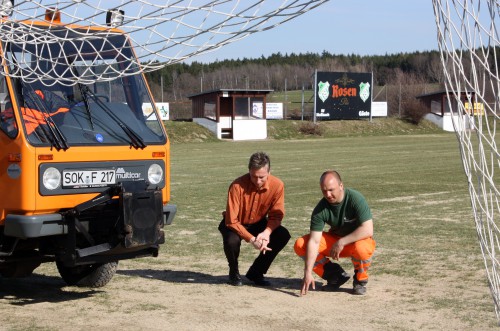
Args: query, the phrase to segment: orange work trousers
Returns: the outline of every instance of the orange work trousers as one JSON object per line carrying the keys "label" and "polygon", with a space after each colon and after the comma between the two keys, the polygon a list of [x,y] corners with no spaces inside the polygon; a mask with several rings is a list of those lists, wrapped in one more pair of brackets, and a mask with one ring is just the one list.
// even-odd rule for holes
{"label": "orange work trousers", "polygon": [[[356,280],[360,282],[366,282],[368,279],[368,270],[371,264],[372,257],[375,249],[376,243],[373,238],[369,237],[344,246],[344,248],[340,254],[340,257],[346,258],[350,258],[354,267]],[[323,277],[325,264],[331,260],[330,251],[332,247],[341,237],[332,234],[328,232],[323,232],[319,246],[318,255],[313,270],[318,276]],[[296,240],[294,247],[296,254],[305,260],[306,256],[307,244],[311,235],[306,235]]]}

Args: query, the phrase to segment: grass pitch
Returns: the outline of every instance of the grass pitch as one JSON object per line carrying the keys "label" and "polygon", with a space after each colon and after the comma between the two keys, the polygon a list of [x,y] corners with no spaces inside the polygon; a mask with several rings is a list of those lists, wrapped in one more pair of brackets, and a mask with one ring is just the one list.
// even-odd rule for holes
{"label": "grass pitch", "polygon": [[[266,151],[271,157],[271,172],[284,181],[286,215],[283,223],[291,232],[292,240],[308,232],[310,212],[321,197],[318,183],[319,175],[326,169],[337,169],[342,176],[345,186],[355,188],[364,194],[370,204],[374,217],[376,238],[379,244],[375,273],[411,274],[415,277],[425,277],[425,270],[420,274],[411,269],[423,265],[427,259],[448,259],[451,253],[458,254],[462,251],[479,253],[465,178],[463,172],[456,139],[453,134],[426,135],[385,136],[301,140],[172,144],[172,202],[178,205],[177,217],[168,233],[172,235],[173,244],[165,245],[176,254],[194,254],[184,250],[183,239],[202,243],[195,254],[207,257],[222,255],[221,246],[217,225],[225,208],[227,188],[234,178],[247,172],[248,157],[255,151]],[[401,268],[401,256],[406,253],[412,261],[410,268]],[[288,259],[296,259],[291,248],[282,253]],[[482,267],[481,257],[471,261],[477,269]],[[179,236],[179,231],[188,235]],[[295,270],[289,269],[289,273],[294,274]]]}

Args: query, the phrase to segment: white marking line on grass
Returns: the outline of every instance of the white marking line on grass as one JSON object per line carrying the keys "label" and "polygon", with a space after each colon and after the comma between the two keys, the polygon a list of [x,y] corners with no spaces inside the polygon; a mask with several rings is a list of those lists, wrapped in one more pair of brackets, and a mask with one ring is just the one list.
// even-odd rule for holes
{"label": "white marking line on grass", "polygon": [[392,202],[405,201],[409,201],[417,199],[418,197],[427,196],[442,195],[451,193],[448,191],[445,191],[441,192],[427,193],[416,195],[408,196],[391,198],[387,199],[381,199],[376,201],[383,202]]}

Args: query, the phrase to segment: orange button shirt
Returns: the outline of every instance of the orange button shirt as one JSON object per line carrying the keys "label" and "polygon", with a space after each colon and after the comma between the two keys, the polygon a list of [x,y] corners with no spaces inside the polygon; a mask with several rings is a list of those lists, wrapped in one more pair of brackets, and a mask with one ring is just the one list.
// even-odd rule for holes
{"label": "orange button shirt", "polygon": [[251,181],[249,173],[234,180],[229,188],[225,218],[225,223],[227,227],[236,233],[247,242],[254,236],[245,229],[244,225],[256,223],[267,215],[268,219],[267,227],[272,231],[280,225],[285,213],[284,208],[284,185],[282,181],[276,177],[269,175],[264,185],[259,190]]}

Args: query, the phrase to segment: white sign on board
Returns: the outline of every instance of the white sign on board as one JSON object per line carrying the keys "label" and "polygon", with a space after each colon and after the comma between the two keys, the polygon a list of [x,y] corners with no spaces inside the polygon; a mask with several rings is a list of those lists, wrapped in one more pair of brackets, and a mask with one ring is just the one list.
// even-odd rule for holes
{"label": "white sign on board", "polygon": [[[169,103],[156,103],[156,106],[160,114],[161,121],[165,120],[169,120]],[[142,106],[143,113],[147,118],[147,120],[156,120],[156,115],[153,110],[153,109],[149,103],[144,103]]]}
{"label": "white sign on board", "polygon": [[372,117],[387,117],[388,112],[387,107],[387,102],[372,102],[371,113]]}
{"label": "white sign on board", "polygon": [[[283,103],[266,103],[266,119],[283,119]],[[261,118],[263,117],[263,106],[262,102],[254,102],[252,106],[252,114],[254,117]]]}

